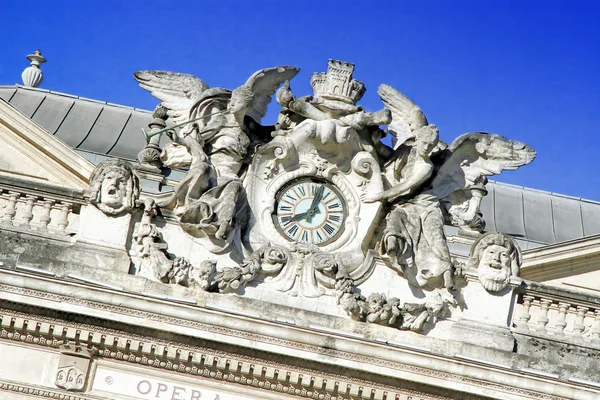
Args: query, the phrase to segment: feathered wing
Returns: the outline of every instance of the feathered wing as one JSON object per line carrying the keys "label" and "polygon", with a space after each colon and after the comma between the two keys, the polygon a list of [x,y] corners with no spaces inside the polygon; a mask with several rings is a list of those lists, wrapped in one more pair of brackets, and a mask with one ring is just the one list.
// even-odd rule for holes
{"label": "feathered wing", "polygon": [[185,122],[189,117],[191,108],[200,98],[203,92],[210,87],[202,80],[192,75],[165,71],[146,70],[134,72],[134,77],[139,83],[142,88],[150,92],[155,97],[162,101],[161,105],[168,109],[168,115],[172,117],[176,123]]}
{"label": "feathered wing", "polygon": [[389,130],[396,138],[395,148],[411,138],[415,137],[417,131],[428,124],[427,119],[421,109],[408,97],[390,86],[385,84],[381,84],[377,92],[386,108],[390,110],[392,114],[392,121],[388,126]]}
{"label": "feathered wing", "polygon": [[271,97],[284,82],[290,80],[297,75],[300,69],[292,66],[279,66],[270,68],[263,69],[256,72],[248,79],[245,85],[252,90],[255,96],[253,107],[248,110],[246,114],[253,118],[255,121],[260,122],[261,118],[265,116],[268,104],[271,102]]}
{"label": "feathered wing", "polygon": [[440,167],[426,192],[435,195],[441,200],[455,191],[467,188],[474,184],[483,176],[489,176],[498,174],[505,170],[514,170],[533,161],[537,153],[530,146],[513,140],[507,139],[500,135],[481,132],[472,132],[460,136],[448,147]]}

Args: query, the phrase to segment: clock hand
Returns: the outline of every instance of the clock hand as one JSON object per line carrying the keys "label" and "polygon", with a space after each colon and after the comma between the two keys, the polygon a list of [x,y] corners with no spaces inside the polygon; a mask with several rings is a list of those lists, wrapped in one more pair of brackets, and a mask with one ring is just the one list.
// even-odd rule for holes
{"label": "clock hand", "polygon": [[322,185],[316,189],[315,194],[315,195],[307,213],[308,214],[306,220],[307,222],[311,222],[312,217],[314,213],[319,212],[318,205],[323,195],[324,190],[324,186]]}
{"label": "clock hand", "polygon": [[289,223],[296,221],[300,221],[300,220],[305,218],[307,216],[308,212],[302,212],[304,213],[300,213],[293,216],[288,222]]}

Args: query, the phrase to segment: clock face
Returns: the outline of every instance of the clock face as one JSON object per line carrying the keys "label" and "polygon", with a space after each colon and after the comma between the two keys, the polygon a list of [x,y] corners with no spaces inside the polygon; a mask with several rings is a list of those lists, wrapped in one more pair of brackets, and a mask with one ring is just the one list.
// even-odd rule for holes
{"label": "clock face", "polygon": [[282,188],[277,196],[273,221],[277,229],[288,241],[323,246],[332,242],[343,232],[345,220],[347,215],[346,204],[340,192],[329,182],[310,179],[300,179],[292,182]]}

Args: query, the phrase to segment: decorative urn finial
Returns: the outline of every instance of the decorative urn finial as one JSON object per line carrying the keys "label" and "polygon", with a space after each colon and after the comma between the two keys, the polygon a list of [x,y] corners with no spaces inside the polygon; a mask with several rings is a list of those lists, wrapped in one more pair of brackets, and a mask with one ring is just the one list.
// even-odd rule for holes
{"label": "decorative urn finial", "polygon": [[32,54],[27,55],[27,57],[31,62],[30,66],[25,69],[22,73],[22,79],[25,86],[30,87],[38,87],[42,83],[43,79],[43,74],[39,65],[46,62],[46,58],[42,56],[40,50],[37,50]]}

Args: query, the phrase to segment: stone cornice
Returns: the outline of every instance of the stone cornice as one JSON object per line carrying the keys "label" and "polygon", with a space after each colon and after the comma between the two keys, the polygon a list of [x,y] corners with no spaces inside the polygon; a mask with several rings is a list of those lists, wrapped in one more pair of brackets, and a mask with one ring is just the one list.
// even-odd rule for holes
{"label": "stone cornice", "polygon": [[[501,393],[504,398],[517,398],[523,395],[535,398],[558,399],[578,390],[582,399],[597,396],[584,389],[563,381],[531,376],[524,376],[515,370],[498,368],[467,361],[458,361],[454,358],[392,347],[366,340],[359,340],[297,327],[194,307],[157,300],[142,299],[135,295],[79,285],[54,279],[35,277],[3,270],[0,274],[0,288],[4,299],[22,304],[78,314],[134,326],[140,326],[236,346],[259,350],[336,366],[343,366],[389,378],[421,382],[426,379],[429,384],[481,395],[497,396]],[[175,344],[162,344],[154,338],[138,338],[126,333],[112,334],[90,326],[89,331],[76,324],[36,321],[31,315],[26,319],[22,315],[7,325],[13,329],[22,331],[16,339],[13,332],[11,339],[35,343],[32,332],[39,332],[40,337],[50,337],[62,340],[76,340],[99,347],[101,356],[130,361],[143,359],[142,354],[155,365],[166,367],[176,361],[180,372],[193,367],[194,355],[203,351]],[[540,380],[551,387],[556,396],[549,396],[536,391]],[[264,360],[245,361],[237,355],[231,355],[238,371],[243,363],[269,363]],[[211,365],[219,366],[213,351]],[[223,367],[230,369],[231,362],[222,361]],[[307,373],[313,378],[328,379]],[[304,372],[291,370],[296,375]],[[272,366],[272,368],[283,368],[287,366]]]}
{"label": "stone cornice", "polygon": [[562,243],[560,243],[526,251],[523,254],[523,264],[521,267],[521,276],[525,279],[539,281],[554,279],[574,274],[574,272],[581,273],[597,270],[600,262],[600,236],[594,236]]}

